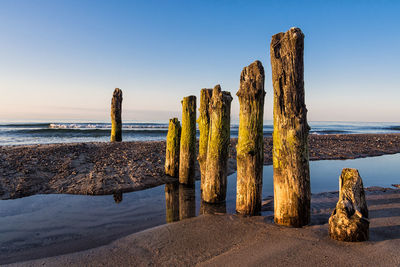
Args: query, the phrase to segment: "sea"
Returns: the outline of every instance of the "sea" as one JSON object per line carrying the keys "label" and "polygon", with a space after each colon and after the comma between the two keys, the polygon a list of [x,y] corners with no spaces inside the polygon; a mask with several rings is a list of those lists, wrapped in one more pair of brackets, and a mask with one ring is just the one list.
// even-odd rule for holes
{"label": "sea", "polygon": [[[62,143],[87,142],[104,142],[109,141],[111,129],[111,123],[103,122],[60,122],[54,121],[52,122],[0,122],[0,145],[20,145],[39,144]],[[374,133],[400,133],[400,123],[380,122],[326,122],[317,121],[308,123],[311,127],[310,134],[322,135],[331,134],[351,134]],[[123,122],[123,141],[150,141],[165,140],[168,130],[168,123],[156,122]],[[266,121],[263,128],[264,132],[264,136],[271,136],[273,131],[272,121]],[[231,138],[238,137],[238,124],[231,124]]]}

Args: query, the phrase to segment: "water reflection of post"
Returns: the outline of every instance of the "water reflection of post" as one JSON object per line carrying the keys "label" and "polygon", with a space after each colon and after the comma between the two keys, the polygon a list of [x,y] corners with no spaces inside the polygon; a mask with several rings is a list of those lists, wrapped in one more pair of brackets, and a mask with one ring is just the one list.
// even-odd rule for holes
{"label": "water reflection of post", "polygon": [[117,202],[117,204],[121,202],[122,202],[123,198],[123,195],[121,191],[117,192],[116,191],[113,195],[113,197],[116,204]]}
{"label": "water reflection of post", "polygon": [[225,201],[221,203],[211,204],[201,201],[200,208],[200,214],[211,214],[226,213],[226,203]]}
{"label": "water reflection of post", "polygon": [[181,184],[179,186],[179,218],[180,220],[196,216],[196,211],[195,192],[195,185],[189,186]]}
{"label": "water reflection of post", "polygon": [[166,209],[166,222],[169,223],[180,220],[179,219],[179,183],[168,183],[170,184],[165,184],[165,189]]}

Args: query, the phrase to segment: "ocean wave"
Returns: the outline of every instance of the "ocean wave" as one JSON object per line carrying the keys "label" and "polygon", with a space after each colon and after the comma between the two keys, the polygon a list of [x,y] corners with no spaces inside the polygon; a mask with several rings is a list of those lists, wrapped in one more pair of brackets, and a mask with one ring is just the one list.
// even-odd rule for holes
{"label": "ocean wave", "polygon": [[[80,130],[89,129],[111,129],[111,124],[109,123],[97,123],[99,124],[88,123],[90,124],[74,123],[67,124],[63,123],[60,124],[56,123],[51,123],[50,125],[49,123],[49,128],[54,129],[82,129]],[[155,124],[137,123],[134,123],[130,124],[124,124],[122,125],[123,129],[134,129],[132,130],[141,129],[168,129],[168,125],[166,124]]]}
{"label": "ocean wave", "polygon": [[322,134],[320,135],[327,134],[338,134],[349,133],[352,131],[342,130],[311,130],[310,133],[315,134]]}
{"label": "ocean wave", "polygon": [[386,128],[387,130],[400,131],[400,126],[390,126]]}
{"label": "ocean wave", "polygon": [[50,123],[14,123],[10,124],[0,124],[0,127],[3,128],[28,128],[49,127],[50,125]]}
{"label": "ocean wave", "polygon": [[[83,128],[85,129],[80,128],[74,129],[76,128],[48,128],[44,129],[25,129],[9,131],[7,132],[17,135],[39,135],[46,136],[55,135],[64,136],[68,135],[77,136],[96,136],[109,135],[111,131],[111,128]],[[146,135],[167,133],[168,129],[122,129],[123,133],[141,134]]]}

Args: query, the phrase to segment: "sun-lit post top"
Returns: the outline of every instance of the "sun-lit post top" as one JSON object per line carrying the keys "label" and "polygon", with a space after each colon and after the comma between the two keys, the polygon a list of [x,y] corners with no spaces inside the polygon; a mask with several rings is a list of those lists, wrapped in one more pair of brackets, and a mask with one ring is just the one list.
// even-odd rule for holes
{"label": "sun-lit post top", "polygon": [[285,33],[278,33],[272,37],[270,48],[270,52],[272,71],[272,79],[274,91],[274,103],[273,158],[274,180],[274,219],[277,224],[296,227],[300,227],[306,225],[310,222],[310,200],[311,196],[310,189],[309,161],[308,140],[309,127],[307,121],[307,111],[305,103],[304,90],[304,63],[303,59],[304,47],[304,35],[299,28],[292,28]]}
{"label": "sun-lit post top", "polygon": [[111,141],[114,142],[118,142],[122,141],[122,120],[121,116],[122,112],[122,92],[119,88],[115,88],[112,99],[111,104],[111,121],[112,125],[111,134]]}

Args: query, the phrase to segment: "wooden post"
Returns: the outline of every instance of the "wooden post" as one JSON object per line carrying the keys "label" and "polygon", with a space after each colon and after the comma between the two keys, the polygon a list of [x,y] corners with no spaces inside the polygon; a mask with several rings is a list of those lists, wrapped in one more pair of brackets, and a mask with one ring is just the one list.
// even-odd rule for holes
{"label": "wooden post", "polygon": [[121,117],[122,109],[122,92],[119,88],[115,88],[111,104],[111,120],[112,124],[111,135],[111,142],[121,142],[122,140],[122,121]]}
{"label": "wooden post", "polygon": [[183,98],[182,105],[182,127],[180,147],[179,174],[179,182],[183,184],[194,185],[196,150],[196,96],[189,96]]}
{"label": "wooden post", "polygon": [[207,154],[205,179],[204,180],[202,193],[202,200],[209,203],[219,203],[225,201],[226,196],[227,178],[227,166],[229,153],[230,137],[230,111],[232,98],[230,92],[222,92],[220,85],[216,85],[213,89],[210,110],[211,110]]}
{"label": "wooden post", "polygon": [[344,168],[339,179],[339,200],[334,211],[329,219],[329,236],[333,239],[341,241],[354,242],[367,241],[369,238],[369,231],[368,208],[365,198],[365,194],[362,180],[357,169]]}
{"label": "wooden post", "polygon": [[196,211],[195,190],[195,186],[193,185],[187,186],[189,185],[180,184],[179,187],[179,218],[180,220],[188,218],[195,217],[196,215]]}
{"label": "wooden post", "polygon": [[199,152],[198,159],[200,167],[201,177],[201,182],[200,191],[203,191],[203,185],[205,180],[206,166],[207,153],[208,141],[210,122],[210,103],[212,95],[212,89],[202,89],[200,93],[200,106],[199,110],[200,114],[198,120],[200,136],[199,139]]}
{"label": "wooden post", "polygon": [[226,202],[216,203],[218,204],[212,204],[201,201],[200,205],[200,209],[199,213],[203,215],[204,214],[222,214],[226,213]]}
{"label": "wooden post", "polygon": [[169,119],[169,125],[166,144],[166,150],[165,169],[165,173],[173,177],[178,177],[179,173],[180,142],[181,134],[181,128],[179,120],[177,118]]}
{"label": "wooden post", "polygon": [[176,221],[179,221],[179,183],[167,183],[169,184],[165,184],[165,189],[166,209],[166,222],[168,223]]}
{"label": "wooden post", "polygon": [[303,60],[304,40],[304,36],[302,32],[299,28],[291,28],[288,32],[276,34],[272,37],[270,53],[272,69],[272,76],[274,92],[274,116],[273,149],[274,189],[274,219],[277,224],[295,227],[300,227],[306,225],[310,222],[310,186],[308,140],[309,127],[307,123],[307,110],[305,105],[304,88],[304,65]]}
{"label": "wooden post", "polygon": [[264,155],[263,146],[263,120],[265,92],[264,87],[264,69],[260,61],[256,61],[243,69],[240,79],[240,87],[237,93],[240,105],[239,126],[238,142],[237,147],[237,188],[236,209],[237,213],[244,215],[255,215],[259,214],[261,210],[262,190],[263,168]]}

